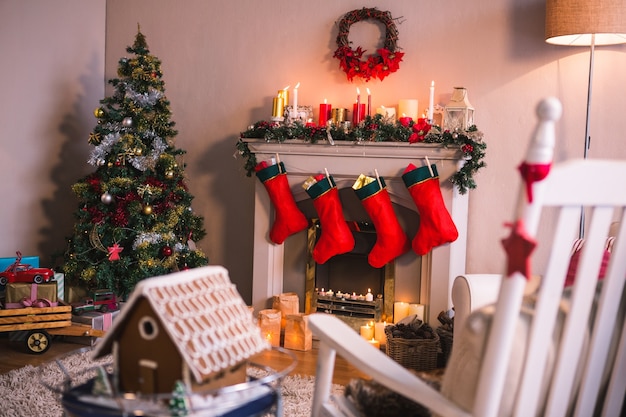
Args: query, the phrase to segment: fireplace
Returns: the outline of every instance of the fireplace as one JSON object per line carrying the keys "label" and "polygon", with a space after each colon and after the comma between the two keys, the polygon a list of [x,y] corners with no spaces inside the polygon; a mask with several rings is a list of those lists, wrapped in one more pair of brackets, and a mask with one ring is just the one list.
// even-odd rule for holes
{"label": "fireplace", "polygon": [[368,255],[376,242],[376,232],[372,224],[367,222],[348,222],[355,241],[355,246],[350,252],[334,256],[323,264],[316,264],[312,255],[314,247],[322,233],[321,227],[317,219],[313,219],[307,231],[307,255],[304,313],[309,314],[315,312],[323,312],[336,315],[356,329],[372,321],[392,321],[395,288],[395,260],[380,268],[373,268],[368,261]]}
{"label": "fireplace", "polygon": [[[453,243],[435,248],[428,256],[420,257],[411,251],[399,257],[390,267],[394,276],[394,294],[387,297],[392,300],[420,303],[426,305],[426,317],[436,317],[437,312],[451,308],[450,291],[452,279],[465,272],[465,260],[468,195],[460,195],[447,179],[456,171],[462,162],[459,149],[441,147],[436,144],[411,144],[400,142],[368,142],[364,143],[338,142],[333,146],[323,143],[313,144],[297,140],[280,143],[266,142],[261,139],[246,139],[250,150],[256,154],[258,161],[269,159],[277,154],[285,165],[291,190],[298,204],[310,204],[310,199],[301,185],[308,177],[328,170],[339,188],[342,204],[350,216],[347,221],[367,220],[367,216],[363,217],[350,211],[350,204],[360,207],[360,202],[350,202],[348,197],[354,194],[350,188],[360,173],[372,176],[375,169],[383,177],[400,222],[411,239],[415,235],[419,222],[419,217],[415,210],[415,206],[401,178],[402,173],[409,163],[420,166],[425,164],[425,156],[432,164],[437,164],[444,201],[459,232],[459,238]],[[268,235],[274,215],[267,192],[259,180],[255,180],[255,204],[253,284],[252,304],[256,311],[270,307],[273,295],[293,291],[299,294],[301,302],[300,311],[307,311],[306,288],[316,288],[307,275],[307,231],[291,236],[281,245],[275,245],[269,240]],[[309,219],[315,218],[315,213],[305,213]]]}

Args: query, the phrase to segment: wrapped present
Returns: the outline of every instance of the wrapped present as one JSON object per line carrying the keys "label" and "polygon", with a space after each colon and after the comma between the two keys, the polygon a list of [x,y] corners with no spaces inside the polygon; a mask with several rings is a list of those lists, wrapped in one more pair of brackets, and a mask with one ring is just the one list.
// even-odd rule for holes
{"label": "wrapped present", "polygon": [[286,324],[284,336],[284,348],[289,349],[303,351],[311,350],[312,346],[312,332],[308,325],[308,316],[301,313],[296,314],[289,314],[286,318]]}
{"label": "wrapped present", "polygon": [[278,347],[280,346],[281,330],[281,312],[274,309],[265,309],[258,312],[258,323],[263,336],[271,346]]}
{"label": "wrapped present", "polygon": [[[72,322],[89,325],[96,330],[101,330],[105,331],[109,330],[114,321],[120,312],[120,310],[105,313],[94,311],[85,312],[80,315],[72,315]],[[70,342],[91,346],[95,345],[99,338],[95,337],[75,336],[66,336],[66,340]]]}
{"label": "wrapped present", "polygon": [[64,274],[62,273],[55,273],[54,276],[54,281],[56,282],[57,288],[57,297],[58,301],[65,300],[65,287]]}
{"label": "wrapped present", "polygon": [[[39,256],[25,256],[21,258],[20,263],[30,265],[34,267],[39,267]],[[0,271],[4,271],[7,267],[16,262],[17,258],[15,257],[0,257]]]}
{"label": "wrapped present", "polygon": [[5,308],[9,309],[31,307],[49,307],[58,305],[57,290],[56,282],[51,282],[42,284],[28,283],[11,283],[7,284],[5,297],[6,299]]}
{"label": "wrapped present", "polygon": [[298,314],[299,310],[299,298],[297,293],[292,292],[278,294],[273,297],[272,309],[277,310],[281,312],[281,329],[284,330],[286,325],[286,316],[292,314]]}

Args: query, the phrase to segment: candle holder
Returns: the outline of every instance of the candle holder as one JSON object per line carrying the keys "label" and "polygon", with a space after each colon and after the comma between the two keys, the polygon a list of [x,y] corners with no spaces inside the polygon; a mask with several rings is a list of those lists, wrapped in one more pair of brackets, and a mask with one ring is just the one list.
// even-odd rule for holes
{"label": "candle holder", "polygon": [[449,102],[445,107],[444,112],[444,130],[455,131],[460,130],[464,131],[474,124],[474,109],[469,101],[468,96],[467,89],[463,87],[455,87],[451,98]]}

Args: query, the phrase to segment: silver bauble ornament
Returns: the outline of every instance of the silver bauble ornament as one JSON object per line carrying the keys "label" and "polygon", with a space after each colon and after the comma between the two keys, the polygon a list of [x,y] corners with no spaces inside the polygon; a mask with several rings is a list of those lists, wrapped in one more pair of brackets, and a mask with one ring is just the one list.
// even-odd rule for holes
{"label": "silver bauble ornament", "polygon": [[101,202],[108,205],[109,204],[113,201],[113,196],[107,192],[106,192],[101,195]]}
{"label": "silver bauble ornament", "polygon": [[133,121],[131,117],[125,117],[122,122],[122,125],[125,127],[131,127],[133,125]]}

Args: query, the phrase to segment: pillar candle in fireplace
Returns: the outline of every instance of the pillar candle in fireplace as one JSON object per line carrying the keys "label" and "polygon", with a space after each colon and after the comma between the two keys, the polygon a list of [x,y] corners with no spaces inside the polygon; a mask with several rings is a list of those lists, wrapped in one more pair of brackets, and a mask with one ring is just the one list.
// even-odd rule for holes
{"label": "pillar candle in fireplace", "polygon": [[409,315],[409,304],[406,302],[395,302],[394,305],[394,323],[398,323],[401,320]]}
{"label": "pillar candle in fireplace", "polygon": [[424,321],[424,313],[425,309],[424,305],[420,304],[410,304],[408,310],[408,315],[412,315],[415,314],[420,320]]}
{"label": "pillar candle in fireplace", "polygon": [[388,324],[385,322],[376,322],[374,326],[374,337],[380,344],[385,345],[386,343],[385,326]]}
{"label": "pillar candle in fireplace", "polygon": [[360,329],[360,334],[364,339],[369,340],[373,339],[374,337],[374,328],[368,324],[367,325],[361,326]]}

